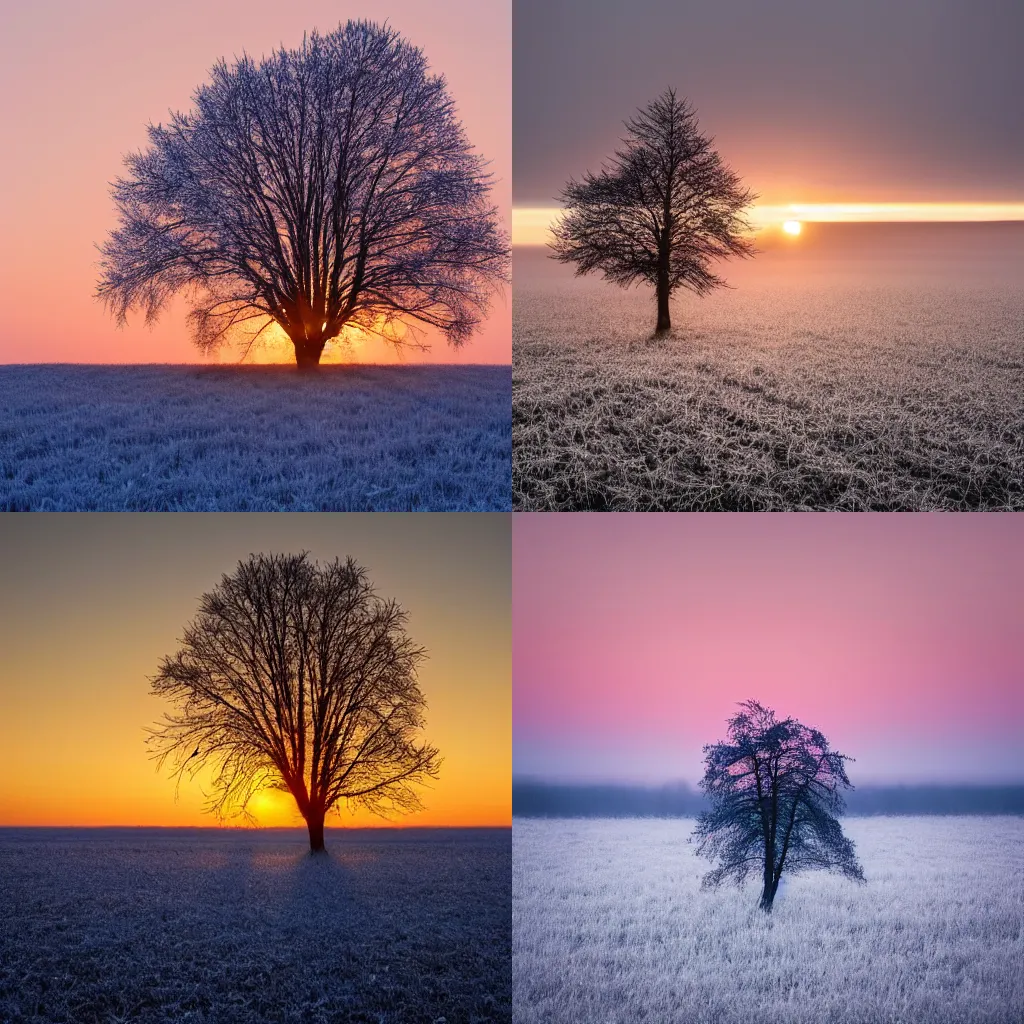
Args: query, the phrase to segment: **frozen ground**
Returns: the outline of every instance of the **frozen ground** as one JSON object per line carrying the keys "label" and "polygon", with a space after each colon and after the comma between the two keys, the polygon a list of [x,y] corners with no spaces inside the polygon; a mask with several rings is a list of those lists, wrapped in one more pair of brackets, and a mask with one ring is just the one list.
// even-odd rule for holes
{"label": "frozen ground", "polygon": [[756,885],[701,893],[698,884],[709,863],[697,859],[687,841],[694,822],[682,819],[551,820],[515,819],[513,831],[513,1020],[518,1024],[910,1024],[1021,1024],[1024,1013],[1024,818],[845,818],[844,829],[854,841],[868,882],[863,886],[819,872],[784,880],[771,917],[758,910]]}
{"label": "frozen ground", "polygon": [[757,286],[674,303],[672,335],[652,341],[654,306],[649,290],[622,292],[607,285],[588,289],[573,284],[517,288],[514,307],[513,504],[519,510],[762,511],[795,510],[1024,510],[1024,290],[1017,286],[819,284],[812,287]]}
{"label": "frozen ground", "polygon": [[177,510],[282,511],[329,510],[497,511],[510,509],[511,377],[509,368],[497,366],[324,366],[313,380],[288,367],[60,366],[0,366],[0,510]]}
{"label": "frozen ground", "polygon": [[237,1024],[358,1022],[368,1024],[503,1022],[510,1021],[510,830],[329,830],[329,858],[310,858],[306,834],[292,830],[0,830],[0,1020],[5,1024],[106,1024],[168,1021]]}

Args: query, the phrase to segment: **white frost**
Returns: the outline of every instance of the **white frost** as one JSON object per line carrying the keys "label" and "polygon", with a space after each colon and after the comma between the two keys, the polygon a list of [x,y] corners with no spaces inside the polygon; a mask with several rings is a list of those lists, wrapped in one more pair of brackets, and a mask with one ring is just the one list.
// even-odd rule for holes
{"label": "white frost", "polygon": [[688,843],[692,820],[515,820],[513,831],[513,1019],[518,1024],[551,1021],[567,1024],[665,1022],[705,1024],[1021,1024],[1024,1003],[1024,817],[844,818],[843,829],[855,843],[868,883],[862,886],[821,872],[791,877],[779,895],[771,917],[759,911],[757,885],[700,892],[700,879],[708,866]]}
{"label": "white frost", "polygon": [[323,367],[313,380],[281,367],[95,366],[0,366],[0,510],[23,511],[159,510],[262,511],[503,511],[511,508],[511,373],[503,366]]}

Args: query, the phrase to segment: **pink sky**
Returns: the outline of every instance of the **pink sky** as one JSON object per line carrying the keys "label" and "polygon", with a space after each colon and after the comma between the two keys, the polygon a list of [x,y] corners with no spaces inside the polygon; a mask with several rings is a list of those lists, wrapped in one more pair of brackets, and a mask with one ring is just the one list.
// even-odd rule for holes
{"label": "pink sky", "polygon": [[726,515],[718,514],[532,514],[513,517],[513,763],[516,776],[657,782],[682,779],[695,783],[701,775],[701,746],[724,737],[724,723],[738,701],[752,697],[823,731],[837,749],[858,759],[850,769],[853,782],[1024,780],[1024,517],[1008,514]]}
{"label": "pink sky", "polygon": [[[4,4],[0,13],[0,89],[5,97],[2,120],[5,158],[0,164],[0,209],[5,241],[0,256],[5,312],[0,335],[0,362],[198,362],[202,357],[189,338],[182,302],[174,304],[151,331],[139,319],[120,331],[95,299],[97,244],[116,222],[107,184],[120,173],[123,154],[146,145],[145,124],[165,120],[169,109],[188,109],[192,94],[217,59],[247,51],[255,55],[298,44],[307,29],[331,30],[348,18],[384,19],[424,51],[434,70],[445,74],[472,144],[489,159],[496,178],[495,201],[503,212],[511,208],[511,4],[505,0],[482,3],[471,0],[360,2],[237,0],[183,0],[175,4],[137,3],[126,0],[34,0],[30,3]],[[456,353],[438,336],[428,354],[409,352],[406,361],[498,363],[511,362],[511,297],[495,297],[490,319],[471,343]],[[360,362],[394,361],[393,349],[368,341],[354,356]]]}

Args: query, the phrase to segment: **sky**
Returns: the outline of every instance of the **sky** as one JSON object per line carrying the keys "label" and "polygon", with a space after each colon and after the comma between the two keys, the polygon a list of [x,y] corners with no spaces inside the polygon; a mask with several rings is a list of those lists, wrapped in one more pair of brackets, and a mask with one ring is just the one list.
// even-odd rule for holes
{"label": "sky", "polygon": [[[424,51],[434,71],[444,74],[472,145],[492,163],[495,204],[507,215],[511,201],[511,11],[509,2],[391,0],[386,6],[369,0],[291,0],[287,4],[265,0],[182,0],[173,4],[137,3],[130,0],[37,0],[0,6],[0,89],[5,97],[0,117],[6,156],[0,164],[0,219],[5,237],[0,259],[0,292],[6,312],[0,332],[0,362],[200,362],[204,358],[189,338],[184,300],[175,301],[152,330],[138,316],[121,331],[94,296],[99,244],[116,222],[108,185],[122,172],[123,155],[146,146],[146,123],[166,121],[170,110],[188,110],[193,92],[219,58],[298,45],[307,30],[331,31],[348,18],[385,19]],[[511,359],[511,296],[495,295],[490,317],[470,343],[455,351],[438,335],[427,353],[407,350],[405,362],[509,363]],[[390,362],[398,358],[391,346],[364,338],[337,356],[345,361]],[[286,345],[261,359],[293,359]],[[238,360],[238,353],[227,351],[222,361]]]}
{"label": "sky", "polygon": [[701,747],[725,738],[725,723],[740,701],[753,698],[824,732],[835,749],[856,759],[849,772],[853,783],[1024,782],[1024,610],[1019,583],[1024,576],[1024,518],[1010,514],[757,514],[740,517],[698,513],[578,515],[536,513],[516,515],[513,525],[513,775],[561,781],[698,782],[703,772]]}
{"label": "sky", "polygon": [[[144,743],[146,731],[171,707],[150,694],[149,680],[196,613],[199,598],[251,553],[308,551],[319,561],[351,556],[366,569],[382,597],[396,599],[409,613],[408,634],[429,652],[418,678],[427,701],[425,737],[439,748],[443,761],[439,778],[421,791],[425,810],[393,821],[393,825],[456,826],[511,824],[511,730],[510,517],[504,514],[414,513],[289,514],[111,513],[10,516],[0,534],[0,743],[7,767],[0,778],[0,825],[217,825],[216,819],[203,811],[204,775],[182,783],[178,799],[167,769],[158,773]],[[262,825],[302,825],[286,795],[267,791],[252,806]],[[327,825],[391,825],[365,812],[345,812]]]}
{"label": "sky", "polygon": [[[514,0],[514,63],[513,106],[515,241],[538,241],[538,228],[566,179],[599,167],[620,141],[623,121],[670,85],[689,98],[726,159],[760,197],[758,202],[771,222],[788,215],[778,207],[799,204],[996,204],[1004,209],[966,213],[971,218],[1024,219],[1024,63],[1019,58],[1019,41],[1024,33],[1024,6],[1016,0],[777,0],[721,0],[715,4],[656,0]],[[832,209],[799,211],[802,220],[956,218],[951,210]]]}

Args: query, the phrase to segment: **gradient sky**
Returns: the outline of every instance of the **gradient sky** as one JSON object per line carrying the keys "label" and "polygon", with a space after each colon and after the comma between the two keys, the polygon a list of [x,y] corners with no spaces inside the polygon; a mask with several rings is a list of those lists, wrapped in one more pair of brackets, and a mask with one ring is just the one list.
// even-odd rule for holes
{"label": "gradient sky", "polygon": [[[193,92],[217,59],[247,52],[257,55],[300,43],[305,30],[331,31],[348,18],[384,19],[424,51],[434,70],[445,75],[472,144],[490,160],[497,182],[493,198],[503,212],[511,203],[511,12],[509,2],[391,0],[386,6],[369,0],[274,0],[183,0],[175,4],[137,3],[127,0],[36,0],[0,6],[0,88],[5,98],[0,118],[6,157],[0,164],[0,220],[4,235],[0,267],[5,314],[0,333],[0,362],[199,362],[203,358],[191,342],[181,300],[168,309],[152,331],[138,317],[121,331],[93,297],[97,275],[95,245],[116,223],[107,185],[122,172],[122,155],[146,145],[146,122],[166,120],[169,109],[188,110]],[[439,335],[429,353],[407,352],[407,362],[507,363],[511,361],[511,298],[494,298],[491,317],[471,343],[455,353]],[[346,358],[364,362],[394,362],[394,349],[368,338]]]}
{"label": "gradient sky", "polygon": [[625,513],[599,515],[517,514],[513,524],[513,774],[562,780],[699,781],[703,745],[722,739],[737,702],[751,697],[823,731],[837,749],[858,759],[849,771],[853,782],[1024,781],[1024,517],[1007,514],[747,515]]}
{"label": "gradient sky", "polygon": [[[419,675],[428,704],[426,736],[439,747],[444,761],[439,779],[421,792],[426,810],[395,822],[410,825],[509,825],[511,818],[510,775],[510,517],[504,514],[412,513],[285,514],[110,513],[9,516],[0,535],[0,744],[7,765],[0,779],[0,825],[216,825],[216,820],[202,811],[201,779],[183,782],[177,803],[167,771],[158,774],[144,744],[145,727],[155,724],[169,706],[149,693],[149,680],[196,612],[199,597],[252,552],[309,552],[320,561],[350,555],[367,569],[381,596],[395,598],[409,613],[408,633],[430,654]],[[302,824],[284,794],[268,793],[253,806],[262,825]],[[371,815],[345,813],[328,824],[388,824]]]}
{"label": "gradient sky", "polygon": [[514,205],[549,207],[567,177],[598,167],[619,141],[623,120],[671,84],[694,102],[703,127],[716,137],[720,151],[767,204],[843,202],[1024,202],[1024,61],[1020,59],[1024,6],[1017,0],[827,0],[720,0],[714,4],[665,0],[514,0]]}

